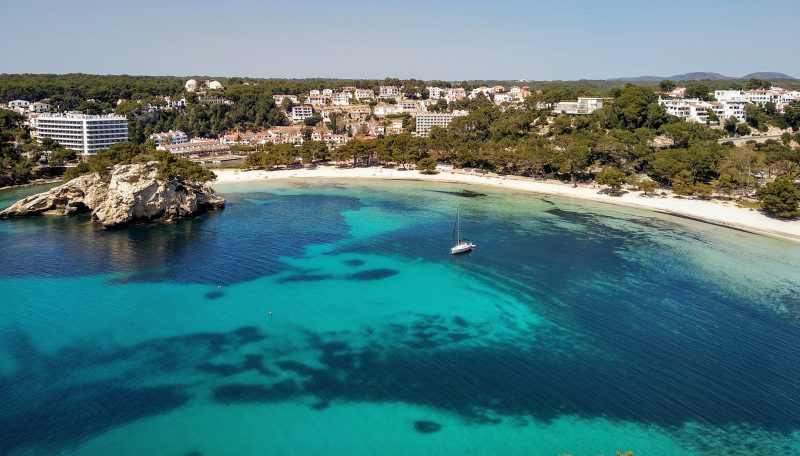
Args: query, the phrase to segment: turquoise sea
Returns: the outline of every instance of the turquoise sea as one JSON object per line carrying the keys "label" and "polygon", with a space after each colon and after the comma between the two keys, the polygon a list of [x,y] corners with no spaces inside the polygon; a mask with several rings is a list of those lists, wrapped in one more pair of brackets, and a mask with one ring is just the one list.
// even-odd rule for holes
{"label": "turquoise sea", "polygon": [[[343,455],[380,454],[613,455],[618,450],[632,450],[638,455],[800,455],[800,245],[680,218],[608,205],[477,187],[404,182],[286,181],[218,185],[228,202],[226,210],[173,224],[103,231],[85,217],[1,220],[0,232],[0,455]],[[464,235],[479,245],[473,253],[455,258],[448,254],[456,208],[461,210]],[[41,187],[0,192],[1,208]]]}

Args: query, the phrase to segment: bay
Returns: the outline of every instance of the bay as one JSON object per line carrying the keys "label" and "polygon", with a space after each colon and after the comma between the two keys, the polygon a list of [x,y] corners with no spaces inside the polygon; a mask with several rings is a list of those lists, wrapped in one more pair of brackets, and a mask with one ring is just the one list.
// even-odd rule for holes
{"label": "bay", "polygon": [[[217,188],[229,202],[225,210],[169,225],[139,225],[120,230],[101,230],[86,217],[0,220],[0,424],[0,454],[544,454],[597,455],[632,449],[637,455],[800,454],[800,245],[676,217],[596,203],[477,187],[409,182],[322,181],[224,184]],[[455,258],[448,254],[456,208],[461,209],[464,234],[479,245],[473,253]],[[1,207],[25,192],[0,192]]]}

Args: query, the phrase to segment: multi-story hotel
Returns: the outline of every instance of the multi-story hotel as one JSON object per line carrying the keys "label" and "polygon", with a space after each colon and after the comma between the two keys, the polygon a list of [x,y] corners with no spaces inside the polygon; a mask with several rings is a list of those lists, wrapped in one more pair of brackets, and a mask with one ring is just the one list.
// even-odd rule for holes
{"label": "multi-story hotel", "polygon": [[107,148],[116,143],[128,141],[128,122],[125,116],[109,115],[88,115],[76,113],[43,114],[32,120],[31,125],[34,129],[38,139],[51,138],[55,140],[65,148],[74,150],[83,155],[93,155],[99,150]]}
{"label": "multi-story hotel", "polygon": [[420,136],[428,136],[432,127],[437,126],[435,127],[447,128],[454,117],[462,115],[460,112],[454,113],[432,113],[421,113],[416,116],[416,133]]}

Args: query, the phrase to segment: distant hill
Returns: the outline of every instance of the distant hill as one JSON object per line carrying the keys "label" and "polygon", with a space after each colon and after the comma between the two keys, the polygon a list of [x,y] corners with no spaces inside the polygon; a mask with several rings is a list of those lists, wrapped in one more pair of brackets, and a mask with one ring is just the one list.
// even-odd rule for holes
{"label": "distant hill", "polygon": [[716,80],[737,79],[730,77],[717,73],[713,72],[692,72],[679,75],[675,75],[667,78],[676,81],[683,81],[706,80]]}
{"label": "distant hill", "polygon": [[754,72],[742,77],[742,79],[747,79],[754,78],[770,80],[792,80],[797,79],[784,73],[778,72]]}
{"label": "distant hill", "polygon": [[713,72],[690,72],[690,73],[668,76],[644,76],[615,78],[610,80],[620,81],[643,82],[658,82],[662,80],[668,79],[676,81],[719,80],[744,80],[752,78],[756,78],[770,80],[793,80],[794,78],[784,73],[776,72],[756,72],[740,77],[732,77]]}

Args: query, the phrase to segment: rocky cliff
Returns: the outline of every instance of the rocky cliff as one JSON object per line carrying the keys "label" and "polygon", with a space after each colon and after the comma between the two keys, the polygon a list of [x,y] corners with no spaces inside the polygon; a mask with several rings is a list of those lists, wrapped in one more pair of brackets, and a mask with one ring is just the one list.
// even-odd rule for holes
{"label": "rocky cliff", "polygon": [[0,217],[43,215],[64,215],[91,212],[93,219],[107,228],[119,226],[139,221],[156,220],[168,221],[224,207],[225,201],[208,186],[179,179],[162,179],[158,177],[158,161],[138,164],[115,165],[104,172],[81,176],[43,193],[27,197],[1,212]]}

